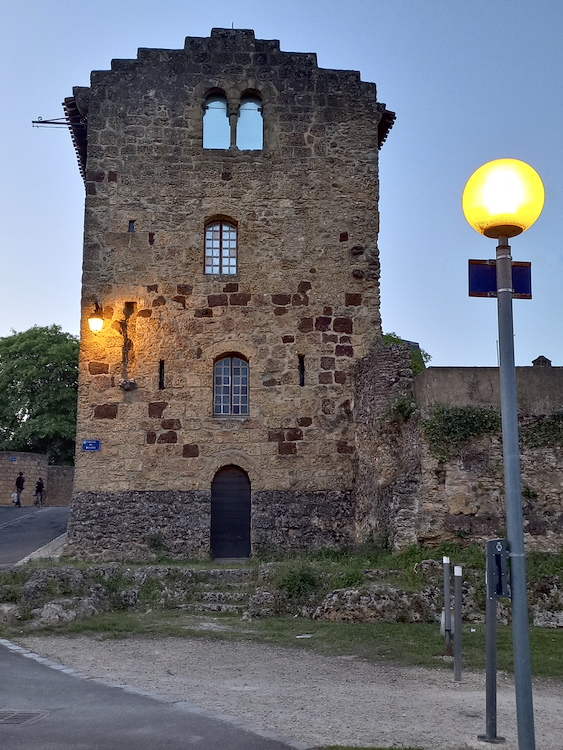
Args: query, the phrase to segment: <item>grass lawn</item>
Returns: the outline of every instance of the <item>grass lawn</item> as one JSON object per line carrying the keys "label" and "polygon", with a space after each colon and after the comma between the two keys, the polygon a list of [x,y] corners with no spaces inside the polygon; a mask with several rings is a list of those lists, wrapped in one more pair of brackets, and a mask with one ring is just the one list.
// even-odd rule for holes
{"label": "grass lawn", "polygon": [[[278,646],[310,650],[325,655],[348,655],[371,661],[381,661],[453,669],[451,659],[444,659],[444,640],[437,624],[369,623],[336,623],[289,617],[275,617],[245,622],[238,616],[227,615],[203,616],[188,614],[180,610],[154,610],[144,613],[137,611],[116,611],[73,623],[32,631],[39,634],[80,634],[111,638],[125,638],[137,635],[146,636],[201,637],[211,639],[252,641]],[[530,642],[533,675],[562,679],[563,675],[563,631],[531,627]],[[462,637],[463,669],[480,670],[485,669],[485,625],[463,625]],[[512,639],[511,628],[498,625],[497,664],[500,671],[513,672]],[[1,631],[4,638],[16,637],[23,631],[5,626]]]}

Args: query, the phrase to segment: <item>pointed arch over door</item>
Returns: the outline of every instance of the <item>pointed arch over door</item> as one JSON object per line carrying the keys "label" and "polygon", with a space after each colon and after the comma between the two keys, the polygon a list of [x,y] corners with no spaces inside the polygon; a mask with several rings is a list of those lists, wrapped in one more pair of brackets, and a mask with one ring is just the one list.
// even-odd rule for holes
{"label": "pointed arch over door", "polygon": [[249,557],[251,550],[250,532],[251,516],[251,487],[248,475],[243,469],[234,465],[227,465],[218,470],[213,480],[211,488],[211,553],[216,558],[236,558]]}

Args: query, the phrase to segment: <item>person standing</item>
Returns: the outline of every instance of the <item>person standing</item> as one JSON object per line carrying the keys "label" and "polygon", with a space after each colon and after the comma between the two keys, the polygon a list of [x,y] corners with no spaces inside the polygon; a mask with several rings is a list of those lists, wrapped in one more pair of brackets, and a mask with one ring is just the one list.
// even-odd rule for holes
{"label": "person standing", "polygon": [[17,498],[16,503],[16,507],[21,507],[21,494],[24,488],[25,479],[22,472],[20,471],[15,483],[16,487],[16,492]]}
{"label": "person standing", "polygon": [[43,498],[44,485],[43,481],[40,476],[36,484],[35,491],[35,504],[38,508],[42,506]]}

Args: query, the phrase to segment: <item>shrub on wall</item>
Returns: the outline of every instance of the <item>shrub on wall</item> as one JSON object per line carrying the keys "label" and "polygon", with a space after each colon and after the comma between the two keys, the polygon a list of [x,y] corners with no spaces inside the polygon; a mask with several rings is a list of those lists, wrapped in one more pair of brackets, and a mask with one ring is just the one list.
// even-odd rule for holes
{"label": "shrub on wall", "polygon": [[530,425],[523,427],[520,431],[520,439],[523,446],[535,448],[540,447],[563,446],[563,412],[558,412],[545,417]]}
{"label": "shrub on wall", "polygon": [[400,337],[395,332],[383,333],[383,341],[384,345],[397,344],[409,344],[411,347],[411,365],[414,377],[425,369],[427,363],[432,359],[431,355],[422,349],[418,348],[413,348],[411,342],[406,341]]}
{"label": "shrub on wall", "polygon": [[444,462],[453,456],[459,455],[464,445],[472,438],[476,438],[486,434],[497,432],[501,429],[501,415],[493,409],[470,406],[457,407],[451,406],[437,406],[429,419],[422,420],[422,428],[431,453]]}
{"label": "shrub on wall", "polygon": [[411,397],[402,395],[396,398],[389,406],[384,416],[389,422],[400,422],[408,420],[417,410],[416,402]]}

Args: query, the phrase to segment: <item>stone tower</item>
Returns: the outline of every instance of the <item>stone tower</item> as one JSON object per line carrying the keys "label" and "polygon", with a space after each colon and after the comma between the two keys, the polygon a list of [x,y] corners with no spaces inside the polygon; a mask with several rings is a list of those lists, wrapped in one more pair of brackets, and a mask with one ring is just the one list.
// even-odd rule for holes
{"label": "stone tower", "polygon": [[[356,475],[354,399],[354,367],[381,333],[379,308],[378,217],[378,152],[395,118],[377,99],[375,84],[362,82],[357,72],[318,69],[315,55],[280,52],[279,41],[256,40],[252,31],[213,29],[210,38],[187,38],[183,50],[139,49],[137,60],[114,60],[109,71],[93,71],[90,88],[75,88],[65,107],[86,186],[80,375],[75,488],[66,551],[86,557],[144,557],[157,548],[172,557],[243,557],[264,548],[293,549],[348,545],[356,540],[354,484]],[[104,320],[100,333],[92,333],[87,322],[97,312]]]}

